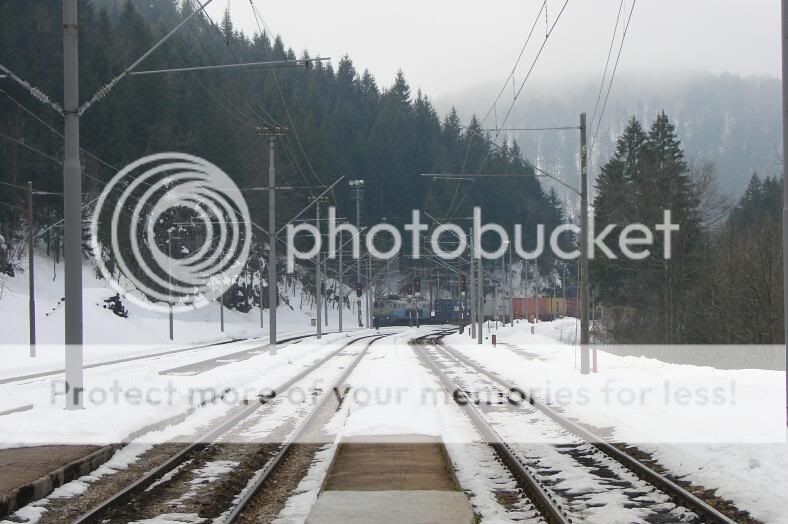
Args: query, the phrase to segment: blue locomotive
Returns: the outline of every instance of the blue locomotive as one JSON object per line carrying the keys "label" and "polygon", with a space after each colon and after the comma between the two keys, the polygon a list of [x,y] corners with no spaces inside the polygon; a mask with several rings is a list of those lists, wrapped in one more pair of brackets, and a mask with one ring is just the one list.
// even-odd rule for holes
{"label": "blue locomotive", "polygon": [[377,327],[434,324],[459,324],[467,315],[467,309],[464,301],[453,299],[437,299],[433,301],[433,311],[430,310],[430,300],[423,298],[404,298],[397,296],[390,296],[385,299],[378,300],[373,303],[373,325]]}

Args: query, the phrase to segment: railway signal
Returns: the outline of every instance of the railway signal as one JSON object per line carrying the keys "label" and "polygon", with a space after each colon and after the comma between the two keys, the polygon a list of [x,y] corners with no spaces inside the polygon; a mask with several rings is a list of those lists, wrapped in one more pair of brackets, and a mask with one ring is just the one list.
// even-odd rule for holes
{"label": "railway signal", "polygon": [[359,299],[362,296],[363,292],[363,288],[361,282],[357,282],[356,285],[356,294]]}
{"label": "railway signal", "polygon": [[421,289],[421,279],[417,277],[414,281],[414,287],[415,293],[418,295],[420,293]]}
{"label": "railway signal", "polygon": [[466,284],[465,275],[460,273],[459,278],[459,282],[460,292],[464,294],[466,291]]}

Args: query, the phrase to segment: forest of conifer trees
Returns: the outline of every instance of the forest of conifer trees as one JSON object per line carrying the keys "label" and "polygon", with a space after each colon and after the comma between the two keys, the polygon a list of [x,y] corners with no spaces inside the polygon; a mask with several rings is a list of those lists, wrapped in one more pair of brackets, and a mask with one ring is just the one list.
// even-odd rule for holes
{"label": "forest of conifer trees", "polygon": [[[388,88],[345,55],[311,68],[178,73],[127,78],[82,118],[81,135],[85,209],[119,168],[145,155],[168,150],[196,154],[223,168],[240,187],[265,186],[268,161],[266,143],[256,132],[259,126],[282,125],[291,130],[278,146],[277,179],[294,186],[323,188],[341,177],[366,180],[365,223],[406,221],[412,209],[425,209],[442,218],[468,217],[473,206],[482,206],[485,220],[505,227],[523,223],[527,247],[532,247],[535,224],[544,224],[547,231],[575,216],[554,191],[545,190],[516,143],[495,144],[474,115],[467,125],[455,109],[439,116],[427,93],[413,91],[401,70]],[[595,260],[590,267],[594,293],[605,314],[596,331],[599,337],[620,342],[776,342],[782,339],[782,282],[779,234],[781,180],[754,176],[742,200],[727,207],[715,190],[713,166],[690,166],[668,115],[661,113],[647,130],[634,118],[620,138],[614,155],[602,168],[593,191],[596,229],[608,223],[653,223],[663,208],[670,208],[683,227],[672,261],[650,259],[644,262]],[[0,84],[0,183],[0,234],[3,238],[1,270],[12,275],[24,240],[25,183],[32,180],[35,190],[34,227],[48,232],[40,238],[40,248],[57,257],[62,246],[58,224],[62,217],[62,119],[14,84]],[[80,90],[84,101],[193,10],[193,2],[112,0],[98,3],[82,0],[80,4]],[[33,84],[59,101],[62,81],[61,3],[55,0],[44,0],[18,10],[16,3],[0,2],[0,62],[23,75]],[[283,38],[266,33],[249,35],[236,31],[228,14],[218,22],[200,15],[145,62],[146,69],[289,59],[311,56],[288,48]],[[308,200],[310,189],[299,189],[279,201],[278,220],[290,219]],[[522,177],[480,179],[472,183],[436,181],[421,173],[516,174]],[[247,198],[253,220],[264,223],[266,208],[263,197]],[[348,190],[332,194],[340,214],[352,212]],[[555,261],[550,254],[539,260],[541,274],[549,274]]]}

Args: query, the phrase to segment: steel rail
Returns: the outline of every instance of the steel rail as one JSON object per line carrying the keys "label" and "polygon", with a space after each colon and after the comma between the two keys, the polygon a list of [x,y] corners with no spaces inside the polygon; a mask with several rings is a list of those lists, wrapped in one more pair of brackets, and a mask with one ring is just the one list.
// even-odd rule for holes
{"label": "steel rail", "polygon": [[483,416],[475,406],[473,401],[426,353],[421,346],[427,338],[445,336],[448,332],[442,331],[438,334],[431,334],[416,338],[414,346],[418,357],[423,361],[430,370],[434,372],[446,389],[451,393],[454,400],[463,410],[483,437],[494,449],[507,467],[518,479],[528,495],[531,501],[542,513],[549,524],[564,524],[573,522],[559,501],[547,490],[543,486],[531,471],[531,468],[520,459]]}
{"label": "steel rail", "polygon": [[[224,524],[230,524],[237,521],[249,504],[259,493],[279,465],[287,455],[292,447],[309,428],[327,403],[332,397],[330,392],[326,392],[318,404],[303,421],[282,447],[277,452],[274,458],[269,461],[258,473],[252,484],[247,486],[240,498],[231,511],[223,520]],[[338,389],[343,385],[365,355],[372,344],[390,335],[381,335],[369,341],[353,362],[347,367],[341,376],[335,383],[334,388]]]}
{"label": "steel rail", "polygon": [[600,436],[586,429],[558,413],[551,408],[537,400],[529,393],[524,391],[496,374],[487,370],[442,342],[438,340],[437,345],[448,355],[511,392],[515,392],[519,395],[524,395],[530,405],[542,412],[567,431],[585,440],[607,455],[621,464],[639,478],[658,488],[671,498],[675,503],[693,511],[705,522],[720,524],[736,524],[736,522],[695,495],[625,452],[616,447]]}
{"label": "steel rail", "polygon": [[314,363],[304,370],[275,388],[271,394],[261,391],[258,399],[251,400],[247,399],[243,401],[244,408],[220,424],[202,434],[199,438],[138,479],[77,518],[73,523],[80,524],[95,522],[101,522],[109,511],[126,502],[134,495],[144,490],[183,463],[194,453],[204,448],[247,418],[265,404],[263,397],[268,398],[279,396],[285,391],[355,343],[363,339],[375,337],[380,335],[368,335],[353,339]]}
{"label": "steel rail", "polygon": [[[258,337],[248,337],[244,338],[235,338],[193,346],[144,355],[138,355],[107,361],[93,363],[85,365],[83,369],[90,369],[136,361],[179,354],[190,351],[194,351],[216,347],[243,341],[252,340]],[[25,375],[8,377],[0,379],[0,385],[60,375],[64,373],[64,369],[36,373]],[[314,336],[314,332],[305,335],[301,335],[283,339],[277,341],[278,344],[296,341]],[[264,349],[269,344],[261,345],[223,356],[232,356],[243,352],[254,351],[260,349]],[[336,332],[328,332],[323,334],[338,333]]]}

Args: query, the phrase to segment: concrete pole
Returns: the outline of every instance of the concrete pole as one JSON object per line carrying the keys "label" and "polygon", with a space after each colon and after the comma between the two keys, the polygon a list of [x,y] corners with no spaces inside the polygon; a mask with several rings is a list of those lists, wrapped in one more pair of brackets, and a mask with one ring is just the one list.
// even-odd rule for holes
{"label": "concrete pole", "polygon": [[477,288],[477,294],[478,306],[477,319],[478,323],[477,330],[477,342],[480,346],[483,342],[483,333],[484,311],[483,263],[483,261],[480,257],[476,262],[478,271]]}
{"label": "concrete pole", "polygon": [[[322,285],[321,276],[321,263],[320,250],[318,250],[316,257],[316,289],[315,293],[316,297],[316,337],[318,340],[322,338],[322,320],[321,315],[322,309],[322,294],[321,289]],[[320,203],[318,199],[316,203],[316,226],[320,231]]]}
{"label": "concrete pole", "polygon": [[589,345],[590,341],[589,316],[589,279],[588,238],[589,228],[588,205],[588,183],[586,123],[586,113],[580,113],[580,122],[581,186],[581,265],[580,269],[581,277],[580,303],[581,343],[581,373],[587,375],[590,371]]}
{"label": "concrete pole", "polygon": [[77,0],[63,0],[64,109],[64,130],[65,142],[63,172],[64,178],[64,255],[65,269],[64,273],[65,315],[65,369],[66,409],[83,409],[83,371],[82,265],[81,172],[79,153],[79,91],[78,62],[78,29]]}
{"label": "concrete pole", "polygon": [[339,333],[343,332],[343,319],[344,297],[344,293],[343,284],[344,280],[343,275],[343,251],[341,233],[340,235],[340,245],[338,257],[338,283],[339,293],[338,328]]}
{"label": "concrete pole", "polygon": [[28,239],[28,266],[29,288],[29,353],[30,357],[36,357],[36,325],[35,318],[36,314],[35,301],[34,256],[34,237],[33,214],[33,189],[32,182],[28,180],[27,189],[27,203]]}
{"label": "concrete pole", "polygon": [[371,259],[371,255],[368,255],[367,266],[367,312],[366,316],[368,328],[372,327],[372,323],[371,319],[372,315],[372,306],[373,302],[372,295],[372,282]]}
{"label": "concrete pole", "polygon": [[269,137],[269,178],[268,182],[269,188],[268,194],[269,200],[269,258],[268,262],[269,326],[269,353],[276,356],[277,350],[277,340],[276,317],[278,292],[276,262],[276,234],[275,211],[275,151],[274,144],[275,134],[272,133]]}
{"label": "concrete pole", "polygon": [[528,304],[527,297],[528,299],[530,294],[529,289],[529,282],[528,263],[528,259],[524,259],[525,286],[524,294],[526,299],[524,311],[525,317],[526,322],[529,320],[529,315]]}
{"label": "concrete pole", "polygon": [[[327,292],[324,298],[324,322],[325,326],[328,326],[328,305]],[[328,257],[323,258],[323,274],[325,275],[326,283],[328,278],[327,261]],[[326,287],[327,289],[327,284]]]}
{"label": "concrete pole", "polygon": [[539,274],[538,259],[535,259],[535,282],[536,286],[535,291],[535,301],[534,299],[535,307],[535,324],[539,322],[539,309],[540,291]]}
{"label": "concrete pole", "polygon": [[[788,77],[788,0],[782,0],[781,4],[782,14],[782,76],[783,80],[782,89],[783,119],[783,175],[785,180],[786,166],[785,156],[788,152],[788,91],[785,82]],[[783,193],[784,206],[783,215],[783,258],[784,324],[784,336],[787,343],[788,341],[788,287],[788,236],[788,183],[784,182]],[[786,347],[786,425],[788,428],[788,343]]]}
{"label": "concrete pole", "polygon": [[168,232],[168,247],[169,269],[168,281],[169,287],[168,321],[169,327],[169,339],[174,341],[174,327],[173,308],[172,285],[172,238],[171,229]]}
{"label": "concrete pole", "polygon": [[223,301],[222,297],[219,297],[220,320],[220,330],[223,334],[224,330],[224,310]]}
{"label": "concrete pole", "polygon": [[[361,189],[359,185],[354,186],[356,206],[356,226],[359,232],[359,239],[361,242],[361,228],[360,224],[361,202]],[[358,322],[360,327],[363,327],[361,301],[361,297],[357,295]],[[357,261],[357,286],[359,286],[361,282],[361,259],[359,254],[359,258]]]}
{"label": "concrete pole", "polygon": [[433,289],[432,276],[430,273],[430,278],[428,282],[429,288],[429,309],[430,317],[431,319],[431,314],[432,312],[434,303],[433,302]]}
{"label": "concrete pole", "polygon": [[509,304],[509,316],[510,324],[513,328],[514,324],[513,320],[513,288],[512,265],[512,258],[511,243],[509,246],[509,267],[507,275],[508,275]]}
{"label": "concrete pole", "polygon": [[493,300],[494,308],[493,314],[495,327],[497,331],[498,326],[499,314],[500,305],[499,300],[499,286],[497,282],[494,285],[494,296]]}
{"label": "concrete pole", "polygon": [[469,296],[470,307],[471,337],[476,339],[476,319],[477,313],[476,288],[475,284],[476,280],[475,269],[475,250],[473,242],[473,227],[470,230],[470,261],[469,280],[470,298]]}
{"label": "concrete pole", "polygon": [[[260,327],[263,328],[264,326],[264,319],[263,296],[263,272],[261,267],[259,274],[259,295],[260,317]],[[261,264],[262,266],[262,261]]]}

